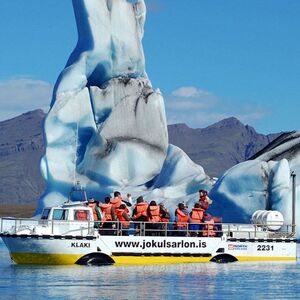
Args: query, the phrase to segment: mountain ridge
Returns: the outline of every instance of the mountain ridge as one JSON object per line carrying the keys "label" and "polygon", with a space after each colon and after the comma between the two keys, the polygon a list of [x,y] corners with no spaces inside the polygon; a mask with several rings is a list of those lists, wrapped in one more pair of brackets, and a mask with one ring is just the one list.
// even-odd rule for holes
{"label": "mountain ridge", "polygon": [[[43,131],[43,125],[46,114],[40,109],[28,112],[14,118],[0,122],[0,203],[35,203],[45,189],[45,183],[40,173],[40,169],[39,162],[45,151]],[[257,152],[265,147],[273,140],[280,135],[280,133],[267,135],[257,133],[253,127],[245,125],[236,118],[232,117],[220,121],[205,128],[191,128],[184,123],[168,125],[169,142],[179,147],[186,152],[192,160],[202,166],[207,174],[211,176],[218,177],[230,167],[253,156]]]}

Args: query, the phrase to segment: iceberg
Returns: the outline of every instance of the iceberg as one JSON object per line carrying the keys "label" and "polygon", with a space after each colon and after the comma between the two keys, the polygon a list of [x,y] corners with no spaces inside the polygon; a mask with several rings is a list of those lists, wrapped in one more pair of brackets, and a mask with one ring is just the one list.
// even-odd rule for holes
{"label": "iceberg", "polygon": [[73,4],[78,32],[78,41],[55,85],[50,110],[47,115],[44,127],[46,146],[46,152],[41,161],[41,171],[47,183],[47,188],[39,202],[38,213],[46,206],[58,205],[66,201],[72,187],[78,180],[87,191],[89,196],[101,200],[115,190],[125,193],[129,192],[135,197],[143,195],[149,200],[166,201],[173,205],[176,201],[197,199],[197,191],[201,188],[209,189],[212,185],[212,181],[205,173],[202,167],[195,165],[182,150],[169,144],[166,117],[163,96],[159,90],[153,88],[145,70],[145,61],[142,44],[146,14],[145,0],[139,0],[132,3],[126,0],[73,0]]}
{"label": "iceberg", "polygon": [[[211,212],[216,215],[222,215],[225,222],[231,222],[244,223],[248,222],[252,215],[257,210],[275,210],[279,211],[283,214],[286,226],[292,224],[292,184],[291,173],[300,174],[300,132],[293,132],[281,135],[256,155],[253,159],[236,165],[230,169],[219,179],[211,190],[209,196],[214,200],[214,204],[211,208]],[[296,218],[295,222],[298,229],[300,227],[300,217],[299,213],[300,197],[300,177],[296,177]],[[297,233],[297,238],[300,238],[299,229]]]}

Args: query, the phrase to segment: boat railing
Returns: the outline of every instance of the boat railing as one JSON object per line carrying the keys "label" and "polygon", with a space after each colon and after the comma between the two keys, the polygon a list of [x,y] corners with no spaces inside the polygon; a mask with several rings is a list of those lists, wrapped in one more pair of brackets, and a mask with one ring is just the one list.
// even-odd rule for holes
{"label": "boat railing", "polygon": [[[96,222],[88,220],[81,221],[61,220],[45,220],[27,219],[1,218],[0,231],[1,234],[9,234],[50,235],[59,235],[82,236],[99,234],[102,235],[127,236],[178,236],[201,237],[220,237],[224,235],[231,238],[264,238],[268,237],[277,238],[287,238],[293,236],[292,225],[285,225],[281,227],[280,231],[269,230],[268,226],[259,224],[210,223],[205,223],[197,224],[199,228],[191,227],[191,223],[182,223],[180,228],[175,222],[129,222],[124,225],[122,222],[116,221]],[[276,222],[273,226],[278,225]]]}

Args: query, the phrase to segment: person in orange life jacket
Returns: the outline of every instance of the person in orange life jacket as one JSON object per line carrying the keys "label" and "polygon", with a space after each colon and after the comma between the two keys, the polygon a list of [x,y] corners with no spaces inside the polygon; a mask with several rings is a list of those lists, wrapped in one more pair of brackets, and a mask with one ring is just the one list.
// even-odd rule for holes
{"label": "person in orange life jacket", "polygon": [[[119,191],[115,191],[114,193],[114,197],[110,200],[110,202],[114,207],[115,209],[120,207],[119,206],[123,203],[125,203],[128,207],[132,206],[132,204],[130,202],[126,201],[121,197],[121,193]],[[127,213],[129,211],[128,209]]]}
{"label": "person in orange life jacket", "polygon": [[124,235],[128,236],[128,231],[130,224],[131,219],[130,218],[129,214],[127,212],[127,208],[125,204],[121,204],[119,208],[116,209],[116,214],[117,218],[119,221],[119,230],[122,230],[122,235]]}
{"label": "person in orange life jacket", "polygon": [[99,221],[101,221],[102,217],[101,211],[100,210],[98,206],[98,203],[100,203],[96,201],[92,198],[89,198],[87,206],[91,208],[92,208],[93,214],[93,218],[95,222],[94,225],[94,227],[98,228],[100,225]]}
{"label": "person in orange life jacket", "polygon": [[178,207],[175,211],[175,223],[176,223],[174,228],[175,230],[174,234],[178,236],[186,236],[187,232],[187,227],[189,220],[189,213],[184,204],[185,203],[180,203],[179,202]]}
{"label": "person in orange life jacket", "polygon": [[190,221],[189,228],[191,236],[197,236],[198,234],[198,232],[201,228],[201,224],[203,221],[204,209],[201,208],[199,203],[195,203],[194,206],[194,207],[190,213]]}
{"label": "person in orange life jacket", "polygon": [[204,225],[202,232],[202,236],[215,236],[214,224],[214,220],[212,216],[210,215],[211,214],[205,213],[204,214],[203,220],[205,224]]}
{"label": "person in orange life jacket", "polygon": [[212,201],[208,196],[207,191],[203,190],[199,190],[199,201],[200,207],[206,211],[208,208],[211,203],[212,205]]}
{"label": "person in orange life jacket", "polygon": [[107,234],[108,235],[112,234],[112,231],[108,230],[114,227],[116,225],[112,222],[116,220],[115,209],[111,203],[110,202],[110,197],[106,197],[104,201],[104,203],[100,203],[99,206],[101,210],[103,215],[102,220],[102,230],[101,231],[103,235]]}
{"label": "person in orange life jacket", "polygon": [[148,222],[152,222],[148,224],[146,224],[146,229],[149,229],[148,234],[152,236],[155,236],[160,235],[161,231],[161,226],[160,221],[161,223],[160,210],[160,206],[157,205],[155,201],[151,201],[149,205],[147,210],[148,218]]}
{"label": "person in orange life jacket", "polygon": [[136,201],[136,204],[133,210],[132,216],[132,220],[137,221],[143,222],[147,222],[148,220],[148,203],[145,201],[144,200],[142,196],[139,196]]}

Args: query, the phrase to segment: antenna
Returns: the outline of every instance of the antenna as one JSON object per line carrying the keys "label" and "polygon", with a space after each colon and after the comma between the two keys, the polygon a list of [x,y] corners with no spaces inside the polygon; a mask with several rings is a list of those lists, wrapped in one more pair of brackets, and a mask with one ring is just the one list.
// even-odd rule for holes
{"label": "antenna", "polygon": [[76,184],[76,168],[77,156],[78,140],[79,124],[78,120],[77,119],[76,125],[75,142],[74,160],[73,179],[73,186],[77,185]]}
{"label": "antenna", "polygon": [[296,174],[293,170],[291,174],[292,182],[292,233],[295,234],[295,219],[296,203]]}

